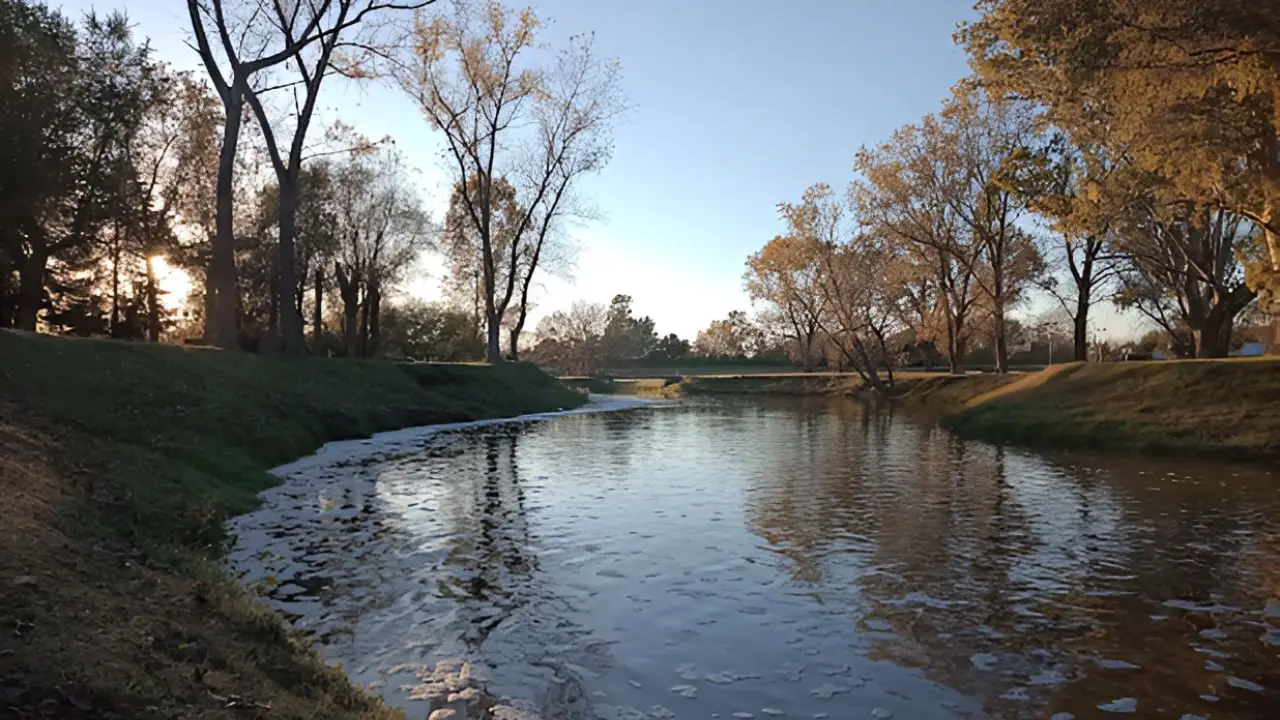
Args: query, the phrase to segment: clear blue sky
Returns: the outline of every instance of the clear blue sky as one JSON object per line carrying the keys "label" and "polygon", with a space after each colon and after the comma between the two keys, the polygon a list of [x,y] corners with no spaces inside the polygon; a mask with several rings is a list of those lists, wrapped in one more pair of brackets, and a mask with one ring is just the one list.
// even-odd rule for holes
{"label": "clear blue sky", "polygon": [[[530,4],[551,23],[541,38],[554,46],[568,35],[594,31],[601,54],[622,60],[625,92],[634,108],[616,130],[616,154],[605,172],[588,180],[586,191],[605,219],[575,232],[580,251],[572,281],[548,280],[538,301],[542,312],[566,306],[578,298],[606,303],[616,292],[633,295],[635,312],[654,317],[658,330],[689,336],[732,309],[750,309],[741,280],[744,259],[780,230],[774,205],[797,198],[807,185],[823,181],[842,191],[850,180],[852,155],[860,146],[884,140],[897,127],[937,110],[952,84],[967,73],[966,56],[951,40],[957,23],[972,14],[971,0],[799,0],[792,2],[753,0],[538,0]],[[437,143],[411,103],[389,88],[331,85],[322,100],[328,118],[340,117],[371,136],[391,135],[423,172],[428,205],[439,211],[446,201]],[[198,59],[183,43],[188,33],[185,4],[176,0],[132,0],[126,7],[139,32],[150,37],[161,57],[181,67],[197,67]],[[125,5],[121,0],[65,0],[61,4],[70,15],[92,7],[105,10]],[[431,295],[441,269],[427,266],[434,276],[414,283],[415,292]]]}

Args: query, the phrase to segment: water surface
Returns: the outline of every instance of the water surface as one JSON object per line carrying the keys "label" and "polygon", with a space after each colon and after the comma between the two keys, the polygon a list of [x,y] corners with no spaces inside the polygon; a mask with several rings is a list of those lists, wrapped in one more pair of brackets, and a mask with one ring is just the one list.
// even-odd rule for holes
{"label": "water surface", "polygon": [[323,654],[415,718],[426,716],[422,684],[438,661],[458,658],[488,695],[523,699],[550,718],[871,717],[1094,717],[1111,712],[1151,717],[1280,718],[1280,492],[1266,468],[1170,461],[1046,455],[964,441],[905,417],[838,400],[701,400],[668,406],[452,429],[349,455],[345,449],[294,467],[261,510],[236,520],[232,564],[316,639]]}

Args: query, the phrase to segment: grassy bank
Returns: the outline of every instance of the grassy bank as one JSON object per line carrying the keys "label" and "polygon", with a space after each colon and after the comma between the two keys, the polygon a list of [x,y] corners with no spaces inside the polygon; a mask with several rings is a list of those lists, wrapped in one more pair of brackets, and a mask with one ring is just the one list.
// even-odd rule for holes
{"label": "grassy bank", "polygon": [[[998,375],[985,373],[960,376],[912,371],[898,372],[895,394],[900,403],[938,419],[964,435],[995,441],[1045,446],[1187,453],[1261,459],[1280,459],[1280,358],[1238,360],[1177,361],[1055,365],[1042,371]],[[610,392],[657,395],[737,394],[858,396],[866,392],[857,374],[817,373],[694,375],[677,378],[613,379]]]}
{"label": "grassy bank", "polygon": [[733,376],[691,376],[682,378],[679,387],[680,394],[758,394],[781,395],[847,395],[857,393],[863,386],[862,380],[855,374],[825,373],[792,373],[788,374],[737,375]]}
{"label": "grassy bank", "polygon": [[21,717],[218,718],[380,718],[397,716],[351,687],[342,674],[323,665],[307,643],[222,574],[217,565],[224,518],[253,508],[257,493],[273,482],[266,469],[311,451],[325,441],[417,424],[519,414],[576,405],[584,398],[530,366],[416,365],[309,358],[287,359],[205,350],[0,333],[0,488],[6,501],[0,510],[0,616],[13,637],[0,657],[0,707]]}
{"label": "grassy bank", "polygon": [[1280,359],[1158,362],[1060,365],[1041,372],[1008,378],[971,377],[930,379],[906,390],[904,399],[946,408],[945,424],[966,435],[996,441],[1046,446],[1204,454],[1257,459],[1280,459]]}

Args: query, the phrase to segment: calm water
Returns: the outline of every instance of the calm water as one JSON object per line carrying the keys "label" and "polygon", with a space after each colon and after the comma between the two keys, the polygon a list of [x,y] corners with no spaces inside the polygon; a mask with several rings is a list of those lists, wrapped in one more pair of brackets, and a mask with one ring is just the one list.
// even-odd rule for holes
{"label": "calm water", "polygon": [[1095,717],[1109,710],[1147,717],[1280,718],[1280,478],[1262,469],[1209,464],[1051,456],[966,442],[897,414],[870,412],[847,402],[729,399],[403,436],[391,445],[351,445],[294,468],[263,509],[234,522],[239,538],[232,564],[318,639],[325,656],[420,719],[430,706],[409,699],[437,661],[459,658],[489,695],[526,699],[552,718],[829,717]]}

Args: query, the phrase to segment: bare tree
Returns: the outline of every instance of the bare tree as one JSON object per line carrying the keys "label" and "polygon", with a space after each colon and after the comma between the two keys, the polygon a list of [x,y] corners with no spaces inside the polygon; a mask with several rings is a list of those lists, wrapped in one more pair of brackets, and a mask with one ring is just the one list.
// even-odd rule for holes
{"label": "bare tree", "polygon": [[1061,134],[1045,150],[1019,184],[1027,190],[1033,209],[1047,220],[1056,239],[1047,249],[1049,266],[1067,270],[1067,283],[1061,283],[1061,276],[1047,273],[1037,283],[1057,301],[1073,326],[1073,360],[1088,360],[1088,324],[1092,306],[1108,297],[1120,270],[1120,258],[1114,249],[1116,230],[1129,211],[1124,202],[1125,193],[1117,187],[1119,165],[1102,144],[1073,145]]}
{"label": "bare tree", "polygon": [[418,257],[430,244],[430,223],[420,208],[397,153],[385,151],[357,154],[335,168],[334,211],[339,246],[334,261],[334,275],[342,308],[343,345],[348,356],[372,356],[379,351],[381,307],[387,293],[399,282]]}
{"label": "bare tree", "polygon": [[[824,243],[821,256],[820,291],[824,299],[820,325],[825,335],[849,366],[853,367],[865,384],[881,394],[886,394],[894,382],[893,370],[894,358],[890,340],[901,329],[898,303],[902,294],[892,286],[896,283],[890,268],[895,253],[890,244],[872,235],[859,235],[842,242]],[[886,372],[881,378],[880,369]]]}
{"label": "bare tree", "polygon": [[[347,47],[356,58],[379,51],[373,39],[381,30],[376,22],[369,23],[369,34],[351,31],[380,13],[421,8],[434,0],[401,3],[378,0],[315,0],[282,4],[279,0],[236,0],[230,12],[223,0],[186,0],[196,48],[224,105],[225,119],[217,188],[217,226],[206,283],[206,335],[213,344],[229,348],[235,343],[236,294],[233,209],[235,160],[246,101],[258,118],[280,188],[279,263],[277,301],[281,308],[294,308],[283,300],[294,292],[293,249],[296,184],[308,130],[323,79],[334,71],[359,74],[360,63],[352,61],[346,66],[335,65],[335,53]],[[276,130],[261,101],[263,93],[282,88],[291,89],[294,103],[292,137],[284,153],[275,139]],[[304,347],[300,312],[284,309],[280,325],[280,348],[299,353]],[[255,76],[269,69],[291,66],[298,79],[274,86],[254,86]],[[208,28],[213,28],[218,47],[215,51]]]}
{"label": "bare tree", "polygon": [[[531,9],[515,13],[494,0],[481,3],[456,0],[451,18],[438,17],[416,28],[413,55],[399,64],[400,85],[415,99],[432,127],[443,132],[466,220],[479,244],[479,281],[483,295],[489,362],[501,362],[500,331],[512,302],[524,298],[514,332],[517,341],[527,308],[528,289],[541,262],[544,245],[562,214],[561,205],[578,177],[601,168],[610,155],[609,125],[622,107],[617,64],[596,58],[590,37],[574,37],[550,69],[520,68],[521,56],[532,49],[539,20]],[[494,219],[499,212],[495,183],[504,176],[515,186],[518,217],[509,232],[507,248],[497,248]]]}
{"label": "bare tree", "polygon": [[1182,356],[1204,358],[1225,357],[1229,351],[1235,318],[1255,301],[1259,292],[1246,283],[1245,263],[1260,261],[1261,244],[1252,241],[1259,228],[1245,218],[1225,210],[1185,205],[1170,219],[1163,219],[1152,211],[1147,219],[1126,230],[1122,241],[1126,260],[1121,277],[1121,289],[1115,300],[1122,306],[1137,309],[1167,332]]}

